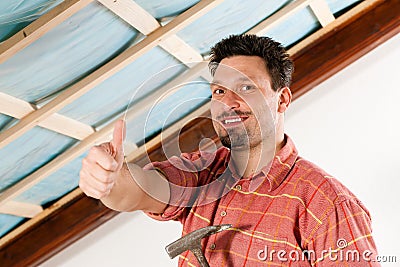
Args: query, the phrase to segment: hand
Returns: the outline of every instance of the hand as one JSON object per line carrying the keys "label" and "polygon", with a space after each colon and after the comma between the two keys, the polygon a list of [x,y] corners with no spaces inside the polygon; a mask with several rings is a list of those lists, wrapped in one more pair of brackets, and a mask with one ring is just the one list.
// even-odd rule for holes
{"label": "hand", "polygon": [[113,140],[91,148],[87,156],[82,161],[82,168],[80,172],[80,179],[79,186],[86,195],[98,199],[106,197],[109,195],[119,176],[122,176],[121,171],[124,162],[123,145],[123,141],[125,137],[126,130],[125,129],[125,122],[121,120],[116,123],[114,127]]}

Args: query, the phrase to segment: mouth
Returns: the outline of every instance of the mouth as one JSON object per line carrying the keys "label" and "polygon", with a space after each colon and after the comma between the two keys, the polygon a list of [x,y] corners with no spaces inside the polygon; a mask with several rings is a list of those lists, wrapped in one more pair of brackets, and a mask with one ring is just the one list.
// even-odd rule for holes
{"label": "mouth", "polygon": [[222,124],[226,127],[234,127],[240,125],[246,120],[248,119],[248,116],[236,116],[234,117],[225,117],[225,118],[221,120]]}

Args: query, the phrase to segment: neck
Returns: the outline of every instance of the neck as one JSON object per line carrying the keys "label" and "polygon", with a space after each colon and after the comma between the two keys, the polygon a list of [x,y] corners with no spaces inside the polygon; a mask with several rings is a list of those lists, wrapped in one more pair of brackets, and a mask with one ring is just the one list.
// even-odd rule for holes
{"label": "neck", "polygon": [[263,167],[268,165],[273,159],[276,153],[283,147],[284,143],[284,137],[283,133],[276,137],[275,143],[271,140],[267,140],[260,142],[260,144],[254,147],[249,150],[231,149],[231,156],[232,162],[237,174],[242,177],[250,177],[259,172]]}

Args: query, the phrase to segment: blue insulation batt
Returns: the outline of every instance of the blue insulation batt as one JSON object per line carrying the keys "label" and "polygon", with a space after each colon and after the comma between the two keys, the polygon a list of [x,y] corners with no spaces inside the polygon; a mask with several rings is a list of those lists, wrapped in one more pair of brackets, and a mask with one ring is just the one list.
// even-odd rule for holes
{"label": "blue insulation batt", "polygon": [[[207,82],[200,80],[184,87],[175,93],[167,97],[162,99],[148,112],[137,117],[137,119],[127,122],[127,134],[126,141],[133,143],[137,143],[146,137],[159,131],[162,126],[166,127],[170,125],[174,122],[195,109],[200,105],[209,100],[210,94],[209,86]],[[81,161],[85,154],[75,159],[16,198],[16,201],[26,202],[34,204],[44,205],[56,199],[77,187],[79,180],[79,171],[81,167]]]}
{"label": "blue insulation batt", "polygon": [[[257,0],[249,0],[245,1],[237,0],[223,1],[221,4],[176,34],[203,54],[208,54],[211,46],[223,38],[231,34],[237,34],[245,32],[249,30],[263,20],[270,16],[284,6],[293,1],[271,0],[267,1]],[[305,8],[281,22],[271,30],[271,34],[276,40],[281,42],[286,46],[292,45],[316,30],[321,27],[317,19],[309,8]],[[352,4],[361,1],[351,0],[326,0],[333,14]]]}
{"label": "blue insulation batt", "polygon": [[0,214],[0,238],[8,232],[25,219],[25,218],[15,216],[6,214]]}
{"label": "blue insulation batt", "polygon": [[199,0],[182,0],[164,1],[166,0],[159,1],[139,0],[135,0],[135,2],[148,12],[154,17],[158,19],[161,19],[165,17],[169,17],[178,15],[187,9],[199,2]]}
{"label": "blue insulation batt", "polygon": [[[56,27],[41,38],[0,65],[0,91],[35,104],[44,105],[63,90],[139,41],[143,36],[100,4],[95,1]],[[112,76],[72,103],[63,108],[59,113],[99,128],[115,116],[123,113],[129,103],[134,104],[161,87],[186,70],[187,68],[161,48],[155,47],[122,70]],[[226,0],[214,9],[176,34],[202,54],[207,54],[211,46],[221,39],[231,34],[245,32],[292,1],[272,0],[250,0],[246,1]],[[0,193],[53,159],[78,141],[39,127],[36,127],[0,150]],[[127,142],[139,144],[146,138],[160,132],[162,127],[170,125],[209,100],[210,94],[208,83],[199,78],[176,91],[163,97],[151,108],[151,112],[144,110],[135,110],[136,115],[127,125]],[[84,153],[18,196],[15,201],[44,205],[58,199],[78,185],[80,166]],[[1,0],[0,5],[0,41],[5,39],[57,4],[61,0]],[[268,31],[266,35],[273,37],[289,47],[321,27],[311,10],[307,8],[299,11]],[[156,18],[165,21],[189,8],[199,1],[155,1],[140,0],[135,1]],[[20,223],[25,219],[0,213],[0,237]],[[345,8],[359,1],[351,0],[326,0],[332,12],[336,14]],[[0,131],[18,121],[0,113]]]}
{"label": "blue insulation batt", "polygon": [[[99,125],[101,121],[124,110],[132,96],[135,95],[135,100],[137,101],[175,77],[187,68],[173,57],[159,47],[155,47],[122,70],[94,88],[84,95],[60,111],[60,114],[70,117],[91,125]],[[144,82],[146,86],[141,86]]]}
{"label": "blue insulation batt", "polygon": [[[321,28],[320,24],[315,17],[311,9],[309,8],[299,10],[293,15],[289,17],[289,18],[278,24],[268,31],[265,35],[274,39],[282,43],[286,47],[291,46],[310,34]],[[327,0],[328,5],[332,13],[335,14],[339,12],[343,9],[350,5],[362,1],[348,0]]]}
{"label": "blue insulation batt", "polygon": [[7,125],[12,121],[15,119],[11,117],[3,114],[0,114],[0,132],[2,128],[3,130],[3,127],[7,127],[5,126]]}
{"label": "blue insulation batt", "polygon": [[188,114],[204,103],[209,101],[211,94],[209,83],[201,79],[197,79],[180,88],[177,92],[170,95],[167,94],[162,97],[147,110],[139,113],[137,115],[134,119],[127,122],[127,133],[126,138],[129,142],[140,143],[147,137],[159,133],[162,128],[165,128]]}
{"label": "blue insulation batt", "polygon": [[130,44],[137,34],[135,30],[97,2],[89,5],[59,25],[39,39],[0,65],[0,91],[32,103],[37,103],[43,98],[59,91],[98,67]]}
{"label": "blue insulation batt", "polygon": [[240,0],[232,0],[228,1],[224,1],[212,10],[207,13],[179,32],[177,35],[187,42],[190,45],[198,50],[203,54],[207,54],[209,51],[211,46],[223,38],[231,34],[239,34],[247,31],[256,25],[261,21],[265,19],[285,5],[291,2],[290,0],[283,1],[281,0],[248,0],[244,1]]}
{"label": "blue insulation batt", "polygon": [[88,154],[85,153],[75,159],[44,179],[34,186],[15,198],[15,201],[25,202],[33,204],[44,205],[56,199],[70,191],[74,190],[78,185],[79,177],[79,173],[81,166],[81,162],[83,158]]}
{"label": "blue insulation batt", "polygon": [[7,188],[39,168],[75,142],[74,139],[65,136],[39,127],[35,127],[0,150],[0,157],[1,161],[0,170],[0,192]]}
{"label": "blue insulation batt", "polygon": [[5,40],[36,19],[40,16],[48,11],[63,1],[64,0],[18,0],[20,1],[12,0],[2,0],[0,3],[0,42]]}

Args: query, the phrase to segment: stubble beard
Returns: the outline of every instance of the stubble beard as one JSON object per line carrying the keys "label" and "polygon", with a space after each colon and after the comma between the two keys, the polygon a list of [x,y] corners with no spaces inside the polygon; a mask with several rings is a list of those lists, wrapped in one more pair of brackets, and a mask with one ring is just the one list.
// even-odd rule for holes
{"label": "stubble beard", "polygon": [[246,132],[239,133],[237,130],[232,129],[227,131],[229,133],[226,135],[220,135],[219,137],[222,144],[224,146],[230,149],[243,149],[247,147],[249,147],[249,138]]}
{"label": "stubble beard", "polygon": [[242,125],[236,128],[229,129],[225,129],[224,133],[219,134],[220,142],[221,140],[222,145],[230,149],[235,150],[250,150],[255,147],[259,145],[261,141],[259,137],[258,138],[256,134],[249,132],[249,130]]}
{"label": "stubble beard", "polygon": [[[263,142],[270,142],[274,137],[274,133],[273,129],[268,129],[261,135],[260,129],[258,127],[252,131],[249,131],[247,128],[241,127],[238,128],[226,129],[222,132],[218,133],[220,140],[223,146],[233,150],[248,150],[250,151],[255,148],[259,146]],[[252,132],[256,130],[256,133]]]}

